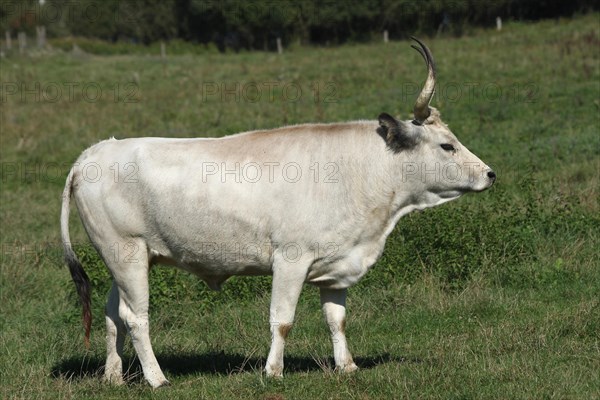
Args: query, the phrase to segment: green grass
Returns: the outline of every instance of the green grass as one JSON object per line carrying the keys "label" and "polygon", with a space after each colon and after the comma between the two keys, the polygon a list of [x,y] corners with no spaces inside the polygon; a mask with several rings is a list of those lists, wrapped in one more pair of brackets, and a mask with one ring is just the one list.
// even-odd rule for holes
{"label": "green grass", "polygon": [[[281,56],[269,53],[172,55],[164,62],[153,56],[36,55],[1,59],[1,196],[0,373],[2,398],[251,398],[274,399],[315,398],[363,399],[380,398],[600,398],[600,285],[598,188],[600,179],[600,67],[598,14],[533,24],[506,24],[502,32],[482,31],[461,39],[427,39],[439,67],[439,87],[435,105],[462,142],[496,170],[500,177],[493,190],[403,218],[390,237],[383,257],[359,285],[349,290],[348,342],[361,370],[347,377],[333,372],[331,344],[320,310],[317,289],[306,287],[297,310],[297,320],[286,349],[284,380],[267,380],[261,372],[271,340],[268,330],[269,278],[232,279],[221,293],[213,293],[189,275],[159,267],[153,271],[151,334],[155,352],[172,386],[154,392],[140,377],[141,369],[128,342],[129,384],[113,388],[100,382],[105,353],[102,302],[108,282],[103,267],[89,247],[82,226],[72,218],[71,234],[94,282],[94,320],[90,351],[83,347],[83,332],[69,274],[62,262],[59,241],[60,196],[69,167],[85,147],[110,136],[220,136],[241,131],[304,122],[373,119],[383,111],[408,118],[414,97],[410,90],[425,79],[422,59],[404,42],[323,48],[293,48]],[[252,102],[240,92],[240,100],[205,94],[206,83],[231,86],[255,81],[264,90],[260,101]],[[82,87],[94,83],[103,93],[96,102],[86,101]],[[20,93],[24,87],[35,91],[60,86],[63,94],[51,102],[53,94]],[[287,84],[303,88],[297,102],[285,97],[281,89]],[[279,82],[271,101],[264,82]],[[75,84],[71,99],[66,81]]]}

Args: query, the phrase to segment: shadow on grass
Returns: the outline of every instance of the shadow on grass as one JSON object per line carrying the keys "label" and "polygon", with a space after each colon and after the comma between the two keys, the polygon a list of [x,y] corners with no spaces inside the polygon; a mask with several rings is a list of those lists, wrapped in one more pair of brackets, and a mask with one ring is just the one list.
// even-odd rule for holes
{"label": "shadow on grass", "polygon": [[[261,371],[265,363],[265,358],[248,357],[238,354],[228,354],[224,352],[211,352],[203,354],[158,354],[157,359],[162,369],[167,375],[182,376],[199,373],[217,375],[226,375],[247,372]],[[89,377],[101,377],[104,371],[104,359],[97,356],[87,357],[78,356],[62,360],[55,364],[51,371],[52,378],[74,380]],[[370,369],[382,364],[395,363],[422,363],[421,359],[400,357],[385,353],[380,355],[369,357],[355,357],[355,363],[362,369]],[[310,357],[285,356],[285,373],[308,372],[322,370],[317,361]],[[123,361],[124,377],[127,381],[142,379],[142,370],[138,359],[125,357]],[[326,359],[328,366],[334,365],[333,359]]]}

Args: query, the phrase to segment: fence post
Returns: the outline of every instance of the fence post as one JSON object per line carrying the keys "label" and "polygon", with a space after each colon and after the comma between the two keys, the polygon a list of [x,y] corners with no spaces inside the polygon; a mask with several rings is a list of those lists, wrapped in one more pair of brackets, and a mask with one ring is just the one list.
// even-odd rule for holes
{"label": "fence post", "polygon": [[12,46],[11,39],[10,31],[8,30],[5,31],[6,46],[7,50],[11,50]]}
{"label": "fence post", "polygon": [[44,48],[46,44],[46,31],[45,26],[36,26],[37,42],[38,49],[39,48]]}
{"label": "fence post", "polygon": [[282,54],[283,52],[282,42],[280,37],[277,37],[276,41],[277,45],[277,48],[278,54]]}
{"label": "fence post", "polygon": [[22,54],[25,52],[25,49],[27,45],[27,37],[25,32],[19,32],[18,35],[19,49],[19,53]]}
{"label": "fence post", "polygon": [[388,30],[384,30],[383,35],[383,41],[384,43],[388,43],[389,41],[389,37]]}

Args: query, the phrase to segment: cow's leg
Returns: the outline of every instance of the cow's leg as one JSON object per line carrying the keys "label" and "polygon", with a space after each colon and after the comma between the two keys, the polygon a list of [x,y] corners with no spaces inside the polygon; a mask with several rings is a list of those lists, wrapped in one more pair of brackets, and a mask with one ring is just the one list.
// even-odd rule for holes
{"label": "cow's leg", "polygon": [[323,313],[330,330],[333,344],[336,369],[343,372],[351,372],[358,368],[354,362],[348,349],[345,334],[345,318],[346,310],[345,306],[347,291],[346,289],[330,289],[320,288],[320,295]]}
{"label": "cow's leg", "polygon": [[301,260],[294,262],[285,259],[283,255],[275,255],[275,259],[273,267],[273,280],[272,295],[270,309],[270,326],[272,337],[272,341],[270,350],[266,364],[266,372],[267,376],[272,376],[279,377],[283,376],[283,357],[285,341],[292,327],[297,303],[300,294],[307,274],[308,264]]}
{"label": "cow's leg", "polygon": [[107,347],[107,356],[105,370],[105,380],[110,383],[119,384],[123,384],[122,369],[122,361],[124,342],[126,330],[125,326],[119,315],[119,295],[118,288],[115,282],[113,281],[106,306],[105,311],[105,315],[107,331],[106,339]]}
{"label": "cow's leg", "polygon": [[109,267],[118,287],[119,297],[118,314],[131,336],[132,342],[143,369],[144,376],[151,386],[155,388],[169,383],[160,368],[151,346],[149,331],[149,318],[148,314],[149,302],[149,291],[148,276],[149,270],[148,255],[144,243],[140,241],[130,241],[126,243],[130,253],[116,264],[112,263]]}

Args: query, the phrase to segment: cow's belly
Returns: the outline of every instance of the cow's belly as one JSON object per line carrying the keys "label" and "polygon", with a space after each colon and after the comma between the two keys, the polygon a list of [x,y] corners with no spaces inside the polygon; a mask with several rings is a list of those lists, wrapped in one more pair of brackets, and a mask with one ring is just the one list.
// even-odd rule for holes
{"label": "cow's belly", "polygon": [[228,278],[235,275],[269,275],[272,270],[273,248],[265,231],[265,224],[261,219],[251,220],[241,218],[232,212],[225,213],[221,210],[212,210],[207,207],[199,210],[186,210],[184,206],[177,210],[174,206],[165,205],[160,213],[147,220],[147,232],[154,232],[154,235],[144,235],[153,256],[154,262],[176,266],[198,276],[207,282],[211,288],[218,288],[219,285],[212,282],[223,282]]}
{"label": "cow's belly", "polygon": [[[255,276],[272,274],[272,266],[267,255],[259,253],[256,248],[242,248],[238,246],[215,245],[205,248],[203,252],[193,252],[185,251],[181,254],[175,255],[169,251],[162,251],[150,250],[153,255],[152,262],[178,267],[197,276],[206,282],[209,287],[214,290],[220,290],[223,283],[232,276]],[[268,253],[268,248],[262,250]]]}

